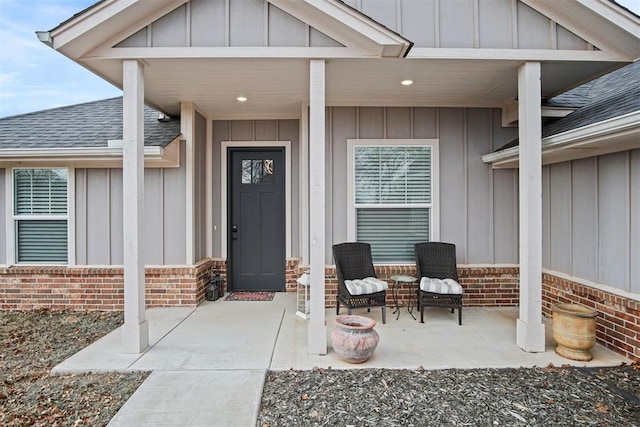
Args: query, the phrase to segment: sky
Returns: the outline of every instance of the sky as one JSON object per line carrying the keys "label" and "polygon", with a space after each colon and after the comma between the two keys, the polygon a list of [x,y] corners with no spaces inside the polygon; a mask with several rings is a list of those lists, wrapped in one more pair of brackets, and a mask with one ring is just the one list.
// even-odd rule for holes
{"label": "sky", "polygon": [[[38,41],[35,31],[50,30],[76,13],[93,4],[96,0],[0,0],[0,117],[9,116],[67,105],[97,100],[121,95],[121,91],[77,64]],[[616,0],[621,4],[640,15],[640,0]]]}

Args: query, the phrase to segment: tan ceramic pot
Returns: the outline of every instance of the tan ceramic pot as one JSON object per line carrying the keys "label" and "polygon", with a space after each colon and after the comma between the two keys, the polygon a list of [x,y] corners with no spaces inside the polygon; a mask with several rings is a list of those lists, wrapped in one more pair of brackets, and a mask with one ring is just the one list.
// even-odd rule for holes
{"label": "tan ceramic pot", "polygon": [[552,325],[553,337],[557,344],[556,353],[563,357],[573,360],[584,361],[588,361],[592,359],[590,349],[595,345],[596,339],[596,322],[597,312],[593,309],[582,305],[561,303],[552,307]]}
{"label": "tan ceramic pot", "polygon": [[379,342],[379,336],[374,328],[376,324],[374,320],[363,316],[351,315],[339,315],[334,320],[334,329],[331,336],[333,349],[341,358],[350,363],[362,363],[369,359],[372,355]]}

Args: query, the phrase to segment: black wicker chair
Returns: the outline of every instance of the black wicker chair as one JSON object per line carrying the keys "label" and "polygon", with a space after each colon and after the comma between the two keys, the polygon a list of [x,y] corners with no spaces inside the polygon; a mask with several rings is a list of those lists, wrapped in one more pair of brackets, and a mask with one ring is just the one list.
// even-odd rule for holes
{"label": "black wicker chair", "polygon": [[[452,279],[458,282],[456,255],[456,249],[454,244],[437,242],[415,243],[414,250],[415,248],[416,267],[419,281],[426,277],[432,279]],[[418,308],[420,311],[420,322],[424,324],[424,307],[428,306],[433,307],[442,307],[451,308],[452,314],[457,307],[459,325],[462,325],[462,309],[463,293],[447,293],[425,292],[419,287],[417,292],[418,296]]]}
{"label": "black wicker chair", "polygon": [[377,277],[374,269],[371,252],[371,246],[367,243],[359,243],[351,242],[333,245],[333,255],[335,262],[338,281],[338,293],[336,299],[336,314],[339,314],[340,304],[346,306],[350,315],[353,308],[361,308],[382,307],[382,323],[386,324],[386,291],[382,291],[369,294],[355,295],[350,294],[345,284],[345,280],[350,280],[363,279],[369,277]]}

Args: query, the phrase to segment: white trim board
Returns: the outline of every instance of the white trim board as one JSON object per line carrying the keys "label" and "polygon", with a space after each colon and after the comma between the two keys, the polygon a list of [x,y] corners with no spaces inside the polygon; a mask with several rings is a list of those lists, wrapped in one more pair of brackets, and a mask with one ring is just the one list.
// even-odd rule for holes
{"label": "white trim board", "polygon": [[[32,149],[0,149],[0,167],[42,167],[46,168],[63,167],[90,168],[122,168],[123,160],[122,141],[109,141],[109,146],[105,147],[44,148]],[[156,146],[144,146],[144,168],[176,168],[180,166],[180,141],[183,136],[179,136],[170,143],[164,147]]]}
{"label": "white trim board", "polygon": [[20,220],[22,216],[14,214],[14,170],[19,169],[62,169],[66,170],[67,176],[67,211],[66,215],[29,215],[30,219],[65,219],[67,222],[67,263],[21,263],[17,265],[46,265],[74,267],[76,264],[76,201],[75,168],[67,166],[47,166],[17,166],[5,168],[5,222],[4,226],[5,232],[5,261],[7,265],[16,265],[16,260],[17,243],[15,231],[16,227],[15,225],[16,221]]}
{"label": "white trim board", "polygon": [[227,153],[227,148],[245,148],[284,147],[285,155],[285,166],[286,170],[285,181],[285,241],[286,247],[285,254],[285,258],[291,257],[291,242],[292,238],[291,225],[292,196],[291,191],[291,177],[292,173],[291,156],[291,141],[221,141],[221,162],[220,167],[221,197],[220,201],[221,211],[220,237],[221,243],[221,258],[228,259],[227,246],[227,227],[228,219],[227,210],[228,206],[227,199],[228,196],[227,167],[228,158]]}
{"label": "white trim board", "polygon": [[[640,148],[640,139],[636,136],[640,135],[640,110],[629,113],[546,137],[542,139],[542,164],[548,164],[588,157],[593,157],[604,154]],[[483,155],[481,160],[485,163],[491,163],[493,168],[519,168],[519,145],[507,149]],[[564,154],[554,160],[553,155]]]}
{"label": "white trim board", "polygon": [[[354,148],[358,146],[429,146],[432,150],[432,177],[431,187],[432,195],[430,217],[430,225],[429,236],[431,241],[440,241],[440,213],[439,180],[439,139],[347,139],[347,237],[349,241],[356,241],[356,222],[354,196],[355,194],[354,158]],[[394,207],[401,207],[405,205],[398,205]]]}

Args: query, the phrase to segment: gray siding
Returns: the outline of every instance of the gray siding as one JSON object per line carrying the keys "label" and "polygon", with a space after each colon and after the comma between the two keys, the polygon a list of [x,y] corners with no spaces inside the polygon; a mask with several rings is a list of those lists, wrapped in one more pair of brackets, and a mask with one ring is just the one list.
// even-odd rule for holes
{"label": "gray siding", "polygon": [[523,3],[515,0],[347,0],[346,3],[414,42],[416,47],[441,48],[513,48],[586,50],[591,48],[587,42],[534,10]]}
{"label": "gray siding", "polygon": [[331,259],[330,249],[332,243],[339,243],[347,240],[347,192],[345,183],[347,178],[347,139],[439,138],[440,152],[440,236],[440,240],[455,243],[458,251],[458,262],[471,264],[488,263],[518,263],[517,206],[517,170],[493,170],[481,161],[480,154],[485,154],[515,137],[518,130],[502,128],[500,122],[501,110],[450,108],[375,108],[337,107],[329,109],[327,138],[330,142],[327,149],[327,169],[332,171],[327,178],[327,262]]}
{"label": "gray siding", "polygon": [[267,46],[272,47],[335,47],[343,45],[306,24],[289,14],[263,0],[228,0],[228,8],[225,1],[215,0],[191,0],[119,43],[116,47],[247,47]]}
{"label": "gray siding", "polygon": [[[182,264],[186,261],[185,257],[186,253],[185,227],[186,215],[185,207],[186,203],[186,173],[183,161],[181,164],[181,168],[162,169],[162,174],[163,198],[162,202],[164,209],[164,214],[162,230],[165,243],[163,247],[164,264]],[[184,160],[186,153],[185,146],[181,143],[180,158]]]}
{"label": "gray siding", "polygon": [[251,141],[291,141],[291,196],[292,200],[291,213],[291,235],[292,245],[291,249],[293,257],[299,255],[299,153],[299,120],[240,120],[228,121],[213,121],[213,218],[214,230],[210,230],[213,234],[213,256],[220,256],[222,252],[221,243],[221,191],[222,185],[220,173],[221,161],[221,142],[226,141],[240,141],[247,142],[247,146],[251,146]]}
{"label": "gray siding", "polygon": [[543,190],[544,199],[543,210],[544,231],[543,236],[543,263],[545,267],[571,275],[612,286],[625,291],[636,292],[640,291],[640,208],[640,150],[625,152],[545,166],[543,172],[545,179]]}
{"label": "gray siding", "polygon": [[[5,169],[0,169],[0,223],[3,227],[6,222],[6,217],[5,213],[7,200],[6,201],[5,186]],[[7,264],[6,249],[6,233],[2,232],[0,235],[0,264]]]}
{"label": "gray siding", "polygon": [[[122,190],[122,169],[76,169],[76,263],[80,265],[121,265],[123,261],[122,251],[123,247],[122,229],[123,225]],[[144,245],[145,263],[149,265],[178,264],[185,264],[185,196],[185,172],[183,167],[172,169],[145,169],[145,196]]]}
{"label": "gray siding", "polygon": [[[414,42],[416,47],[439,48],[507,48],[587,50],[591,48],[587,42],[519,1],[514,0],[350,0],[345,2],[370,17]],[[263,0],[229,0],[228,7],[221,0],[192,0],[117,45],[121,47],[170,46],[176,47],[191,46],[342,46],[338,42]]]}

